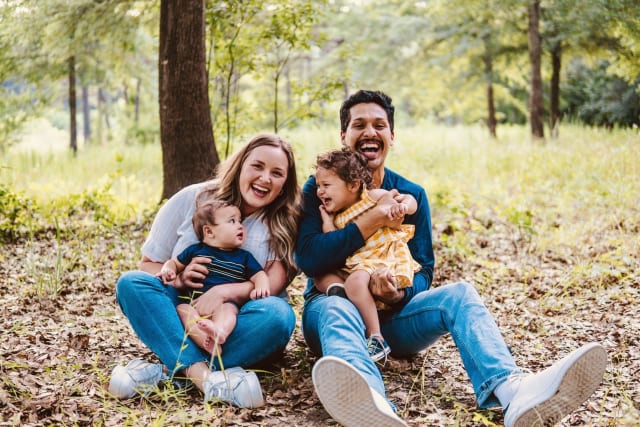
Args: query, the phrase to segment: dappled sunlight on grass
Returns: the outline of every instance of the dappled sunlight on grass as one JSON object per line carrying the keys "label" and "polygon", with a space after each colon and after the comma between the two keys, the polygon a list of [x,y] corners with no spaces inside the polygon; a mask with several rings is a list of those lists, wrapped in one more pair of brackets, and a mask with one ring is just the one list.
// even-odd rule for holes
{"label": "dappled sunlight on grass", "polygon": [[75,158],[69,151],[28,151],[20,147],[5,154],[0,160],[0,181],[6,184],[15,191],[24,192],[26,196],[42,204],[65,198],[71,194],[79,194],[83,192],[107,192],[113,196],[113,202],[110,208],[124,218],[134,218],[136,213],[154,206],[159,202],[162,186],[161,147],[149,145],[127,145],[115,144],[107,146],[90,146],[80,150]]}

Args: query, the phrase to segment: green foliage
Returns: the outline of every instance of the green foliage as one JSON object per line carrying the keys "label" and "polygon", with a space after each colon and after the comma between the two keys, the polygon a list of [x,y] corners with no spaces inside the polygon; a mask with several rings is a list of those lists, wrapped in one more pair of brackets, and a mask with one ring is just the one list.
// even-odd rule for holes
{"label": "green foliage", "polygon": [[35,216],[38,209],[37,205],[23,194],[19,192],[15,192],[11,190],[4,184],[0,182],[0,239],[7,241],[13,240],[21,236],[30,234],[40,219]]}
{"label": "green foliage", "polygon": [[249,134],[267,129],[280,132],[285,129],[295,127],[307,118],[320,116],[322,103],[332,98],[341,86],[340,81],[342,74],[327,71],[317,62],[317,51],[325,38],[317,29],[316,24],[322,12],[324,2],[314,2],[303,0],[283,3],[258,0],[245,0],[240,2],[217,2],[208,4],[206,14],[210,55],[208,68],[211,79],[211,101],[215,135],[221,157],[226,158],[231,151],[233,143]]}
{"label": "green foliage", "polygon": [[[88,86],[93,85],[114,93],[122,91],[123,81],[125,86],[134,78],[144,79],[142,89],[153,87],[152,94],[157,84],[153,79],[157,66],[153,54],[153,39],[149,34],[148,17],[158,16],[152,1],[96,2],[92,0],[48,0],[39,2],[28,1],[4,2],[0,5],[0,82],[11,81],[23,82],[33,93],[30,98],[45,99],[50,107],[54,102],[62,110],[66,110],[68,58],[74,55],[76,62],[78,85]],[[0,101],[0,118],[11,115],[21,104],[13,101],[10,109]],[[32,111],[31,116],[39,112],[25,107],[24,112]],[[17,125],[8,130],[14,133],[20,130]],[[97,118],[104,121],[104,114]],[[153,101],[153,95],[146,98]],[[66,123],[70,120],[67,112]]]}
{"label": "green foliage", "polygon": [[607,73],[610,64],[604,62],[593,68],[587,67],[584,63],[577,61],[570,65],[568,76],[563,96],[567,106],[562,110],[567,117],[590,125],[611,127],[615,125],[631,126],[640,124],[640,77],[631,85],[621,78]]}
{"label": "green foliage", "polygon": [[15,89],[8,84],[0,87],[0,153],[19,140],[18,133],[29,120],[33,118],[37,111],[37,101],[31,96],[29,92],[21,89]]}

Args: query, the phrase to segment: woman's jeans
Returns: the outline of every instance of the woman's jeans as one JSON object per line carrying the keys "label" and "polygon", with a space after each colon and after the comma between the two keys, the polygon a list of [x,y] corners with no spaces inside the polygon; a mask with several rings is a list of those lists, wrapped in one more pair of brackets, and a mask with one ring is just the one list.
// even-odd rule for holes
{"label": "woman's jeans", "polygon": [[[148,273],[140,271],[131,271],[122,275],[117,282],[116,297],[121,308],[136,334],[149,349],[154,352],[170,372],[174,374],[197,362],[210,362],[212,358],[210,354],[199,348],[186,334],[175,305],[184,301],[173,287],[164,285],[160,279]],[[277,297],[268,297],[249,301],[242,306],[238,314],[237,325],[223,346],[222,361],[225,368],[253,365],[284,349],[289,341],[295,326],[295,315],[291,307],[284,299]],[[213,361],[216,369],[220,369],[219,359],[214,356]]]}
{"label": "woman's jeans", "polygon": [[[492,391],[508,376],[519,371],[495,321],[472,285],[463,282],[438,287],[417,294],[399,311],[388,316],[381,315],[381,331],[394,355],[410,355],[425,349],[443,335],[450,333],[459,350],[465,369],[471,380],[480,407],[486,408],[500,405]],[[380,394],[385,397],[384,384],[379,370],[368,354],[362,318],[354,305],[346,299],[336,296],[328,297],[312,290],[306,297],[302,320],[303,333],[307,343],[317,355],[331,355],[344,359],[362,373],[370,386]]]}

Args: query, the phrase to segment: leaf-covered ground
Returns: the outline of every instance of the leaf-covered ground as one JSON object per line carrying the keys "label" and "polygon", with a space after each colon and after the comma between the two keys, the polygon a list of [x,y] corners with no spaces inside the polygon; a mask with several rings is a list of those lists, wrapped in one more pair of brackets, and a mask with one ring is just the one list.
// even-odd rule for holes
{"label": "leaf-covered ground", "polygon": [[[263,425],[314,426],[335,425],[319,403],[310,381],[310,370],[316,358],[307,350],[298,326],[283,358],[259,372],[267,404],[257,410],[239,409],[223,404],[203,405],[201,393],[192,389],[176,389],[168,384],[146,398],[117,401],[105,391],[112,366],[139,357],[154,361],[154,356],[137,339],[115,303],[114,285],[119,273],[135,266],[148,223],[104,227],[90,223],[61,230],[59,236],[54,229],[21,241],[4,244],[0,258],[0,425]],[[495,317],[519,365],[536,372],[585,342],[598,341],[606,347],[609,361],[603,383],[592,398],[571,415],[562,420],[562,425],[622,426],[638,424],[640,395],[640,321],[639,260],[637,239],[639,220],[602,225],[601,234],[591,233],[574,243],[543,248],[537,245],[525,231],[507,222],[472,214],[435,223],[436,246],[437,263],[435,285],[460,280],[474,282]],[[397,403],[401,416],[412,426],[462,425],[466,426],[501,425],[501,411],[477,410],[472,390],[450,336],[445,336],[437,343],[409,360],[390,359],[383,370],[390,397]],[[301,309],[302,277],[290,286],[291,301],[298,315]],[[626,242],[625,253],[620,253],[616,238]]]}

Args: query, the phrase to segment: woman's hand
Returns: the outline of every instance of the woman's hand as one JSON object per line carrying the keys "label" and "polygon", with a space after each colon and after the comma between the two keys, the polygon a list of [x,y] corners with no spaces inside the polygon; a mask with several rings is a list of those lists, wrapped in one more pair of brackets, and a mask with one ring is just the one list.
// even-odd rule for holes
{"label": "woman's hand", "polygon": [[194,257],[191,261],[179,275],[174,282],[174,287],[178,289],[185,289],[189,288],[196,289],[203,287],[202,280],[208,275],[208,271],[206,264],[210,263],[210,259],[206,257]]}
{"label": "woman's hand", "polygon": [[201,315],[207,315],[213,313],[214,309],[224,303],[230,302],[234,303],[238,306],[242,306],[245,302],[249,300],[249,296],[254,286],[252,282],[248,281],[244,282],[216,285],[194,300],[193,305]]}

